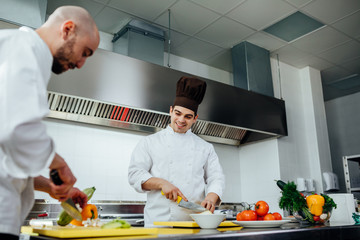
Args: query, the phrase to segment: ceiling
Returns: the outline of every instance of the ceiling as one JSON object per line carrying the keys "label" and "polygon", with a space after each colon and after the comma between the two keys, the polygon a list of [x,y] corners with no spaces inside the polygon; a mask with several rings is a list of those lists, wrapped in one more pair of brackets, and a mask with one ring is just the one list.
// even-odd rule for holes
{"label": "ceiling", "polygon": [[[360,0],[355,0],[48,0],[47,13],[53,12],[55,8],[61,5],[77,5],[86,8],[94,18],[100,31],[113,34],[120,30],[122,20],[129,17],[142,20],[164,29],[169,37],[169,8],[170,10],[170,23],[171,53],[179,56],[232,72],[231,55],[231,47],[246,41],[269,50],[272,57],[277,58],[281,61],[298,68],[310,66],[321,71],[325,100],[353,93],[360,91]],[[324,24],[324,26],[292,41],[288,42],[269,34],[262,30],[298,11]]]}

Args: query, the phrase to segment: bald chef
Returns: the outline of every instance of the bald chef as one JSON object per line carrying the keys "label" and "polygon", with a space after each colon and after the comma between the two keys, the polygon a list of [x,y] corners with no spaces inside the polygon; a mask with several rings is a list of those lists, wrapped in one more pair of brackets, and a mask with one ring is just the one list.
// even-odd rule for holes
{"label": "bald chef", "polygon": [[[176,202],[178,195],[186,201],[198,203],[212,212],[215,210],[215,205],[220,203],[224,188],[225,182],[223,172],[213,146],[192,133],[190,128],[196,121],[198,117],[197,112],[198,106],[202,101],[204,97],[206,89],[206,82],[196,78],[183,77],[177,82],[176,97],[173,106],[170,106],[170,113],[171,121],[169,126],[165,129],[157,133],[148,136],[141,140],[133,151],[129,167],[128,176],[130,185],[138,192],[147,192],[147,200],[144,211],[145,227],[153,226],[153,221],[174,221],[191,220],[189,214],[194,213],[189,210],[179,207]],[[161,195],[162,190],[165,196]]]}

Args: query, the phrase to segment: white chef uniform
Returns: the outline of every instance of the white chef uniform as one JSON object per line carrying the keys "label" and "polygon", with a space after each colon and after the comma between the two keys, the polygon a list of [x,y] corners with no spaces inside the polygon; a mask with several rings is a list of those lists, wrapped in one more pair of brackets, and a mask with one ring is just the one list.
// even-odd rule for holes
{"label": "white chef uniform", "polygon": [[48,114],[47,95],[47,86],[50,76],[53,57],[48,47],[35,31],[26,27],[21,27],[20,29],[0,30],[0,204],[0,233],[5,233],[18,235],[21,226],[33,205],[34,199],[33,177],[38,176],[42,170],[49,167],[55,153],[52,139],[47,135],[45,125],[40,121]]}
{"label": "white chef uniform", "polygon": [[[201,203],[204,199],[206,194],[210,192],[215,192],[221,199],[225,183],[225,179],[218,158],[212,145],[203,140],[194,134],[189,130],[185,133],[175,133],[169,125],[167,128],[155,134],[146,137],[139,142],[133,152],[129,168],[129,184],[134,187],[137,192],[146,192],[141,188],[142,183],[146,182],[149,178],[154,177],[165,179],[180,189],[181,192],[192,202]],[[151,227],[154,221],[171,221],[192,220],[189,216],[190,211],[178,206],[176,202],[169,200],[158,191],[147,191],[147,200],[144,211],[145,227]]]}

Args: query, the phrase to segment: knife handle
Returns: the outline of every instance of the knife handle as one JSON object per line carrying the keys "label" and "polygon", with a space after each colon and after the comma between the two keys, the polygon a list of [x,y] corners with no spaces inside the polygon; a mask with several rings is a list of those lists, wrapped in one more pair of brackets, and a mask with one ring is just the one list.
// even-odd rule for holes
{"label": "knife handle", "polygon": [[[180,196],[177,196],[177,201],[175,201],[179,204],[182,199]],[[163,191],[161,189],[161,194],[164,195],[165,195]]]}
{"label": "knife handle", "polygon": [[61,185],[63,182],[59,176],[58,171],[56,169],[52,169],[50,172],[50,177],[54,184],[57,185]]}

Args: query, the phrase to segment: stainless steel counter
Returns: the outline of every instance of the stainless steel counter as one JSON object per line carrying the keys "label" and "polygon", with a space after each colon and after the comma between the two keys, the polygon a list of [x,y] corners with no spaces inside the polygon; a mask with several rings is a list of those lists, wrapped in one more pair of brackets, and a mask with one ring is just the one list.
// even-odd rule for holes
{"label": "stainless steel counter", "polygon": [[[162,229],[156,238],[161,239],[229,239],[233,240],[237,239],[262,240],[290,239],[295,240],[333,240],[341,240],[360,239],[360,225],[344,225],[338,224],[334,226],[320,226],[302,227],[297,223],[293,224],[289,224],[281,228],[243,228],[243,229],[234,231],[229,229],[228,231],[224,228],[216,230],[214,229],[196,229],[191,233],[183,234],[177,229],[167,229],[166,234],[164,233],[166,229]],[[32,236],[30,240],[53,240],[58,238],[53,238],[37,236],[38,237]],[[154,237],[145,237],[138,239],[154,239]],[[106,238],[94,238],[94,240],[103,239],[108,239]],[[110,238],[113,239],[124,239],[120,237],[118,238]]]}

